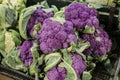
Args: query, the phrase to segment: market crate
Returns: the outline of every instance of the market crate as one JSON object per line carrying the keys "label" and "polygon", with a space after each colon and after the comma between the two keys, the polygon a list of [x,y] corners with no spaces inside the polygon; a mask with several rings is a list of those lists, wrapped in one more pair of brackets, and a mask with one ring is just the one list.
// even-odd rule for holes
{"label": "market crate", "polygon": [[[3,75],[4,75],[11,78],[15,80],[34,80],[34,78],[20,71],[19,71],[12,69],[11,69],[0,64],[0,74]],[[0,78],[0,80],[1,80],[1,79]]]}

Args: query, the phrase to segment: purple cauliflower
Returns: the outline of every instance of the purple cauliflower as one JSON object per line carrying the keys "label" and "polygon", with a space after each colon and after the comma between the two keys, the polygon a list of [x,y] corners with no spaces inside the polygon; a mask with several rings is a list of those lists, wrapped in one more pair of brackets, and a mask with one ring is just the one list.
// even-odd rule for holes
{"label": "purple cauliflower", "polygon": [[[70,53],[70,55],[72,59],[72,66],[76,73],[78,78],[82,77],[81,76],[81,75],[86,68],[86,62],[82,60],[82,57],[80,55],[72,53]],[[48,79],[49,80],[65,80],[65,78],[67,74],[67,70],[64,68],[56,66],[55,66],[47,72],[46,75]],[[71,73],[72,73],[72,72],[71,71]]]}
{"label": "purple cauliflower", "polygon": [[27,67],[33,62],[32,51],[31,53],[31,48],[33,45],[33,41],[29,41],[27,40],[25,41],[24,41],[22,45],[19,47],[20,51],[20,57],[22,61],[23,61],[25,66]]}
{"label": "purple cauliflower", "polygon": [[45,53],[50,53],[55,50],[62,49],[60,48],[65,48],[69,46],[70,42],[75,41],[73,42],[77,43],[77,39],[74,33],[73,24],[71,22],[67,21],[63,24],[60,23],[56,21],[54,21],[50,19],[46,19],[43,23],[42,27],[38,32],[37,36],[36,37],[38,42],[40,46],[41,51]]}
{"label": "purple cauliflower", "polygon": [[53,13],[51,12],[47,13],[42,9],[39,9],[35,10],[35,11],[31,16],[27,24],[27,27],[26,27],[28,35],[31,36],[33,35],[34,27],[36,24],[41,23],[42,24],[44,20],[53,16]]}
{"label": "purple cauliflower", "polygon": [[65,79],[67,72],[65,68],[61,68],[61,67],[56,66],[54,67],[47,72],[46,75],[48,79],[49,80],[65,80]]}
{"label": "purple cauliflower", "polygon": [[84,29],[86,25],[93,27],[98,27],[99,25],[99,20],[97,18],[97,11],[94,9],[88,7],[87,4],[83,4],[78,2],[73,2],[75,3],[70,4],[66,9],[64,13],[65,15],[65,19],[72,22],[75,28],[76,26],[77,30],[83,30]]}
{"label": "purple cauliflower", "polygon": [[97,28],[96,29],[96,30],[94,34],[84,34],[80,37],[84,40],[89,41],[91,45],[90,46],[90,47],[83,52],[87,55],[93,54],[92,53],[98,56],[104,55],[105,54],[111,49],[112,45],[111,39],[110,41],[108,34],[106,34],[108,33],[104,31],[103,28],[99,27]]}

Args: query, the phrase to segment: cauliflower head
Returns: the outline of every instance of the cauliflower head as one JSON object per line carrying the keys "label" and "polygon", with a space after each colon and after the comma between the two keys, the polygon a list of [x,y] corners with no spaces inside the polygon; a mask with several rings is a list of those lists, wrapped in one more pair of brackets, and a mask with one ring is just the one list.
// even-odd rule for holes
{"label": "cauliflower head", "polygon": [[[83,60],[81,56],[77,54],[73,53],[69,53],[70,57],[71,55],[72,61],[72,65],[71,65],[73,69],[74,69],[76,73],[78,78],[82,77],[81,76],[81,75],[86,68],[86,62],[84,61]],[[66,68],[59,67],[57,64],[56,66],[55,66],[46,73],[46,77],[47,75],[48,80],[65,80],[67,73],[67,72]],[[71,73],[72,73],[72,72],[71,71]]]}
{"label": "cauliflower head", "polygon": [[95,9],[91,8],[88,7],[87,4],[79,3],[80,2],[75,2],[71,4],[65,9],[64,16],[65,14],[65,19],[72,22],[75,28],[77,28],[77,30],[83,30],[84,29],[86,25],[93,27],[98,27],[99,25],[99,20],[97,18],[97,11]]}
{"label": "cauliflower head", "polygon": [[77,43],[77,39],[74,33],[73,24],[71,22],[67,21],[62,24],[60,22],[51,20],[52,19],[46,19],[43,23],[42,27],[38,32],[37,36],[36,37],[38,42],[40,46],[41,51],[45,53],[50,53],[55,50],[58,50],[59,49],[68,47],[70,43],[70,42],[74,41],[73,42]]}

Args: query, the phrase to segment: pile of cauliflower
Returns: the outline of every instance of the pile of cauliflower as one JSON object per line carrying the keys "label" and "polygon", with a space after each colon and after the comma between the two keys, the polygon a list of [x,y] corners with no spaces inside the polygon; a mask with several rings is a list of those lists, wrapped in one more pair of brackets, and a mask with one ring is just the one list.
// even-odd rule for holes
{"label": "pile of cauliflower", "polygon": [[[0,49],[0,53],[6,53],[2,61],[2,64],[9,67],[17,70],[21,70],[26,73],[33,76],[39,75],[38,78],[46,80],[91,80],[92,76],[91,75],[91,70],[95,67],[95,63],[97,59],[94,59],[94,56],[98,58],[102,56],[106,56],[109,51],[111,50],[112,44],[108,34],[107,33],[100,25],[99,21],[97,17],[97,12],[94,8],[89,8],[87,4],[79,3],[81,2],[74,2],[69,5],[65,7],[60,10],[55,11],[55,8],[49,8],[44,6],[38,5],[31,6],[23,9],[20,14],[19,16],[18,27],[17,35],[12,34],[15,39],[19,37],[20,43],[16,45],[14,43],[14,48],[6,52],[1,46]],[[4,35],[6,31],[2,32],[4,33],[0,32],[0,34]],[[94,64],[91,68],[91,63]],[[88,58],[92,58],[91,60]],[[12,63],[9,62],[11,61]]]}

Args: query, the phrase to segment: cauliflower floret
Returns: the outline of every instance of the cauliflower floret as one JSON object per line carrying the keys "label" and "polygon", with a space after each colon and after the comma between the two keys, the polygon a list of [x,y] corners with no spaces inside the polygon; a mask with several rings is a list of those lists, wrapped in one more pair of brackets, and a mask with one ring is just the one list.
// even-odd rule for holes
{"label": "cauliflower floret", "polygon": [[47,13],[42,9],[39,9],[35,10],[36,11],[32,14],[31,15],[31,16],[27,24],[27,27],[26,27],[28,35],[31,36],[33,35],[34,27],[36,24],[41,23],[42,24],[44,20],[53,16],[53,13],[51,12]]}
{"label": "cauliflower floret", "polygon": [[73,2],[75,3],[70,4],[66,9],[64,13],[65,15],[65,19],[72,22],[74,26],[75,27],[79,30],[83,30],[86,25],[93,27],[98,27],[99,25],[99,20],[97,18],[97,11],[94,9],[88,7],[87,4],[83,4],[78,2]]}
{"label": "cauliflower floret", "polygon": [[67,21],[63,24],[59,23],[58,21],[54,21],[50,19],[46,19],[43,23],[43,24],[42,28],[38,31],[38,33],[36,37],[38,42],[40,45],[40,49],[45,53],[50,53],[55,50],[62,49],[60,48],[65,48],[69,46],[70,42],[75,41],[73,42],[77,43],[77,39],[74,33],[73,26],[73,24],[71,22]]}
{"label": "cauliflower floret", "polygon": [[93,54],[92,53],[98,56],[100,56],[106,54],[110,49],[111,51],[112,44],[111,40],[109,38],[108,34],[100,27],[98,28],[96,28],[96,30],[94,34],[84,34],[80,37],[84,40],[89,41],[91,45],[90,46],[90,47],[83,52],[87,55]]}
{"label": "cauliflower floret", "polygon": [[29,41],[28,40],[24,41],[22,45],[19,47],[20,51],[20,57],[23,62],[24,62],[25,66],[29,67],[28,66],[33,62],[32,51],[31,53],[31,48],[33,45],[33,41]]}

